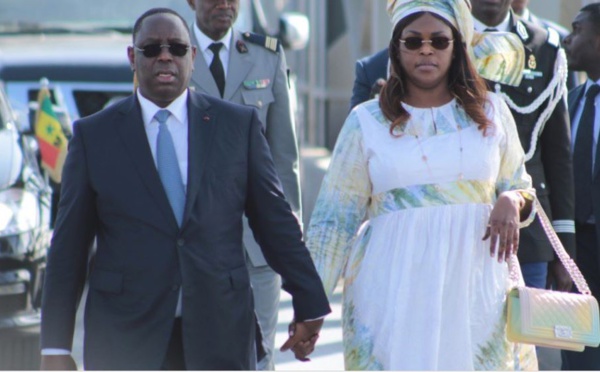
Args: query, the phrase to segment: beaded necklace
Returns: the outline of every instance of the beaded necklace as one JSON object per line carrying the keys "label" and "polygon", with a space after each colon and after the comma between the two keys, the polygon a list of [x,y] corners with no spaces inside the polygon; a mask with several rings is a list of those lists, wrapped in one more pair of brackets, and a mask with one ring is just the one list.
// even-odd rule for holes
{"label": "beaded necklace", "polygon": [[[430,176],[433,177],[433,173],[430,166],[429,162],[429,158],[426,153],[423,147],[421,137],[418,132],[411,123],[410,127],[405,128],[404,133],[414,137],[418,145],[421,155],[421,159],[424,163],[428,171]],[[457,122],[456,127],[459,137],[459,168],[458,179],[461,180],[464,178],[463,167],[463,156],[464,150],[462,136],[462,128]],[[434,135],[438,135],[438,129],[437,124],[435,120],[434,112],[433,108],[429,108],[429,112],[431,117],[431,120],[434,131]]]}

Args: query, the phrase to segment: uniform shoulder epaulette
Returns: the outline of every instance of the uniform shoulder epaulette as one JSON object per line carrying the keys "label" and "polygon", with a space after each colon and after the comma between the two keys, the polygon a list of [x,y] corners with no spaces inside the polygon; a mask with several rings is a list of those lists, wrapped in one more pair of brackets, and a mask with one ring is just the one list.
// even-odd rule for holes
{"label": "uniform shoulder epaulette", "polygon": [[547,40],[549,44],[557,48],[560,46],[560,36],[558,32],[558,31],[551,27],[547,27],[548,34],[548,38]]}
{"label": "uniform shoulder epaulette", "polygon": [[517,34],[521,39],[524,43],[528,41],[530,37],[529,33],[523,22],[519,21],[517,21],[516,26],[516,32]]}
{"label": "uniform shoulder epaulette", "polygon": [[262,46],[267,49],[273,52],[277,53],[280,47],[280,43],[278,39],[273,37],[258,34],[249,32],[244,32],[243,35],[244,40],[248,42]]}

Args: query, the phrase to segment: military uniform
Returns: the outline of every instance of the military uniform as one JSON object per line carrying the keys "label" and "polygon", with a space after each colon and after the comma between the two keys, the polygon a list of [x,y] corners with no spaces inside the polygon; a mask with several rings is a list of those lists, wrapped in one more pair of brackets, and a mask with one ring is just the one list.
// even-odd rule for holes
{"label": "military uniform", "polygon": [[[253,107],[257,109],[271,152],[287,200],[301,224],[300,183],[298,169],[299,156],[289,92],[288,70],[283,50],[278,39],[252,33],[242,33],[232,29],[232,33],[223,99],[235,103]],[[244,217],[244,242],[248,258],[248,265],[254,293],[255,307],[259,322],[266,344],[267,358],[258,366],[266,369],[274,369],[272,360],[277,321],[281,283],[280,278],[268,265],[250,230],[246,219]],[[220,93],[208,65],[199,51],[190,83],[196,90],[220,98]],[[196,26],[192,25],[192,44],[199,45],[195,32]]]}
{"label": "military uniform", "polygon": [[[557,32],[551,29],[547,30],[526,21],[518,20],[512,14],[511,21],[511,31],[521,38],[526,52],[524,77],[520,85],[516,87],[489,82],[492,91],[501,92],[508,104],[515,119],[521,143],[526,154],[526,168],[531,177],[539,200],[550,218],[561,241],[570,255],[574,257],[575,247],[574,222],[574,191],[570,143],[570,125],[565,99],[566,60],[560,45],[560,38]],[[554,252],[538,219],[528,227],[521,230],[518,257],[521,263],[548,262],[554,260]]]}

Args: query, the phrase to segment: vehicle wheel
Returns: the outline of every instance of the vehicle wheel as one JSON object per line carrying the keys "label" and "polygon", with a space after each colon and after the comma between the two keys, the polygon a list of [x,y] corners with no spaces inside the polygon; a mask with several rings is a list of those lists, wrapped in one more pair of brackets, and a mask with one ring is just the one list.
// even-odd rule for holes
{"label": "vehicle wheel", "polygon": [[39,345],[40,327],[36,326],[15,330],[0,330],[0,370],[39,370],[40,366],[40,349]]}

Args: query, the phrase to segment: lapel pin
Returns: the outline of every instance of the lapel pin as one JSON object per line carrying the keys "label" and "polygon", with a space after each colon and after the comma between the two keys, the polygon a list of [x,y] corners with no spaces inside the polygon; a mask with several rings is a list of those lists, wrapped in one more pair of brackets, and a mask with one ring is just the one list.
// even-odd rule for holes
{"label": "lapel pin", "polygon": [[205,121],[206,122],[210,121],[210,116],[206,115],[203,117],[204,122]]}
{"label": "lapel pin", "polygon": [[238,40],[236,43],[236,49],[237,49],[239,53],[243,54],[248,53],[248,49],[246,45],[242,40]]}

